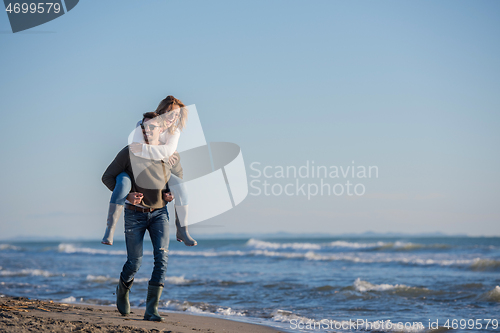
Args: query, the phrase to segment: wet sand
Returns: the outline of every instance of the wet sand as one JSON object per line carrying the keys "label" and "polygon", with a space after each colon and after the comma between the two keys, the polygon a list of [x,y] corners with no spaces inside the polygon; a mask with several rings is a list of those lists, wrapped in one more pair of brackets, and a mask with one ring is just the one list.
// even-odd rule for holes
{"label": "wet sand", "polygon": [[115,307],[103,306],[67,304],[50,301],[35,300],[21,297],[0,297],[0,331],[5,332],[125,332],[177,332],[182,333],[191,332],[208,332],[212,333],[227,332],[249,333],[254,332],[272,333],[281,332],[270,327],[233,321],[224,319],[175,313],[168,313],[160,312],[165,322],[151,322],[143,320],[144,309],[133,308],[129,316],[121,316]]}

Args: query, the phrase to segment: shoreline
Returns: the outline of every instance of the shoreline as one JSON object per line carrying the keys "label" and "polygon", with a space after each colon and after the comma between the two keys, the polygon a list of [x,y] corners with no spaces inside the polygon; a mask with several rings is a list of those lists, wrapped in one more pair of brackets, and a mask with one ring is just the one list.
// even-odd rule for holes
{"label": "shoreline", "polygon": [[5,296],[0,298],[0,326],[4,327],[4,332],[29,332],[34,330],[41,331],[61,332],[80,331],[105,332],[177,332],[182,333],[193,332],[208,332],[212,333],[227,332],[250,333],[255,332],[270,333],[285,332],[274,327],[222,318],[216,318],[212,316],[159,311],[164,318],[165,322],[152,322],[143,320],[144,309],[132,308],[130,316],[122,316],[115,307],[111,306],[66,303],[62,303],[50,300],[41,300],[18,297]]}

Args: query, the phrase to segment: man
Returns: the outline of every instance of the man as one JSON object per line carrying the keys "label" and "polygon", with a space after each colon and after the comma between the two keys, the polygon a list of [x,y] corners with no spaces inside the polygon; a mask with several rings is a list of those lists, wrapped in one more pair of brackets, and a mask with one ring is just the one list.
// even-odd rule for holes
{"label": "man", "polygon": [[[141,265],[143,254],[143,240],[146,229],[148,229],[153,246],[154,260],[154,268],[149,282],[144,319],[154,321],[163,321],[158,312],[158,304],[163,289],[167,266],[168,256],[169,234],[168,216],[165,204],[173,200],[172,194],[165,191],[171,172],[182,173],[179,158],[173,166],[161,160],[147,159],[133,155],[128,146],[119,152],[102,177],[102,181],[110,190],[114,189],[116,183],[115,178],[122,172],[128,173],[132,181],[132,190],[128,196],[125,208],[125,234],[127,253],[127,260],[123,267],[118,285],[116,289],[117,301],[117,307],[122,316],[130,313],[129,293],[134,277]],[[160,145],[159,137],[163,129],[161,120],[155,112],[144,113],[141,127],[145,141],[150,145]]]}

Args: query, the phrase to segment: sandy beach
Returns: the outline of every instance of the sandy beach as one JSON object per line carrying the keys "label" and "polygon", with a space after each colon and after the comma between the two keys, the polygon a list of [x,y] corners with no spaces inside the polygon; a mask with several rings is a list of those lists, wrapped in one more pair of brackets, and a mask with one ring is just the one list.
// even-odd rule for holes
{"label": "sandy beach", "polygon": [[134,332],[208,332],[212,333],[223,332],[231,332],[248,333],[252,332],[275,333],[279,331],[269,327],[216,318],[175,313],[168,313],[160,312],[165,319],[164,323],[150,322],[142,320],[144,309],[133,308],[130,315],[125,317],[120,315],[115,307],[105,306],[83,305],[68,304],[30,299],[22,297],[1,297],[0,302],[0,326],[3,332]]}

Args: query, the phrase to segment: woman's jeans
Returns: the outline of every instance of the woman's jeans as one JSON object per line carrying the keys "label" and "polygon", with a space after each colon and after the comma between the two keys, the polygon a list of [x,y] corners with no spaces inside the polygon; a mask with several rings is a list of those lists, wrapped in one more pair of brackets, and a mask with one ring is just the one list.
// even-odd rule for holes
{"label": "woman's jeans", "polygon": [[150,281],[151,285],[163,286],[166,274],[168,258],[169,234],[169,226],[166,208],[164,207],[150,213],[146,213],[125,209],[125,234],[127,253],[127,260],[122,269],[121,277],[124,282],[130,282],[138,271],[141,265],[143,254],[143,242],[145,231],[148,230],[153,247],[154,262],[154,266]]}
{"label": "woman's jeans", "polygon": [[175,201],[175,206],[183,206],[188,205],[188,200],[187,191],[184,184],[182,179],[173,174],[172,173],[168,181],[169,188],[172,193],[173,193]]}
{"label": "woman's jeans", "polygon": [[[121,172],[116,178],[116,184],[111,196],[110,203],[124,205],[127,197],[131,190],[132,186],[132,182],[129,175],[125,172]],[[168,183],[169,187],[174,196],[176,206],[183,206],[188,204],[188,200],[187,193],[185,186],[181,179],[173,174],[172,173]]]}
{"label": "woman's jeans", "polygon": [[111,196],[110,203],[124,205],[127,197],[130,192],[132,187],[132,183],[130,177],[126,172],[121,172],[116,178],[116,184]]}

